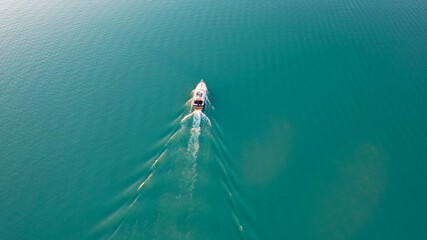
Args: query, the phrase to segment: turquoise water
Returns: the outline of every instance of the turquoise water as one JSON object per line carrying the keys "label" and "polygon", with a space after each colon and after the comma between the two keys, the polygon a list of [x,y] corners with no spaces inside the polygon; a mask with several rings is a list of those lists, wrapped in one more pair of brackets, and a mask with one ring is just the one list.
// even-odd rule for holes
{"label": "turquoise water", "polygon": [[[235,1],[135,1],[4,1],[0,6],[0,239],[426,239],[427,187],[426,165],[427,149],[426,77],[427,73],[427,2],[422,0],[396,1],[299,1],[295,0]],[[188,103],[191,91],[203,77],[210,91],[210,103],[203,113],[192,113]]]}

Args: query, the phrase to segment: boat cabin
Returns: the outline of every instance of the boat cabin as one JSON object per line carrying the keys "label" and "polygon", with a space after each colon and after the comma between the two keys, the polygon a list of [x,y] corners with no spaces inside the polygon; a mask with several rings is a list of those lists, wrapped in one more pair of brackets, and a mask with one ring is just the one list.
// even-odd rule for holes
{"label": "boat cabin", "polygon": [[195,109],[199,108],[203,108],[203,104],[204,105],[202,100],[195,100],[193,105]]}

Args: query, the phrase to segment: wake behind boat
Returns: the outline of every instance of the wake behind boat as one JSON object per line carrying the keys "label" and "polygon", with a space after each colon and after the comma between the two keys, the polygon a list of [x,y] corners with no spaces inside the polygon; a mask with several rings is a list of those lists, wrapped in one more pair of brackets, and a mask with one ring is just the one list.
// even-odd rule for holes
{"label": "wake behind boat", "polygon": [[203,80],[203,78],[196,87],[194,91],[193,100],[193,108],[196,110],[203,110],[203,109],[205,105],[207,91],[207,87]]}

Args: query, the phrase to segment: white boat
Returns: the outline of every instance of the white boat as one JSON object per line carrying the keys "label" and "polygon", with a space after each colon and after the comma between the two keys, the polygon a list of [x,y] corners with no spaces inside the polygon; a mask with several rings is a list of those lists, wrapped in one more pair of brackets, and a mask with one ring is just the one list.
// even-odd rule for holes
{"label": "white boat", "polygon": [[203,110],[205,104],[207,91],[207,87],[203,80],[203,78],[199,83],[194,90],[193,101],[193,108],[196,110]]}

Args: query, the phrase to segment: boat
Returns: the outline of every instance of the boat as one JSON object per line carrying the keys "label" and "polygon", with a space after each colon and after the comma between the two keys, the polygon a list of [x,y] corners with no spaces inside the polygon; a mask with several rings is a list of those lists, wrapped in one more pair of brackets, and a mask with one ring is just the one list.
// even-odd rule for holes
{"label": "boat", "polygon": [[203,110],[205,104],[207,92],[207,87],[202,78],[201,80],[196,87],[193,92],[193,106],[194,110]]}

